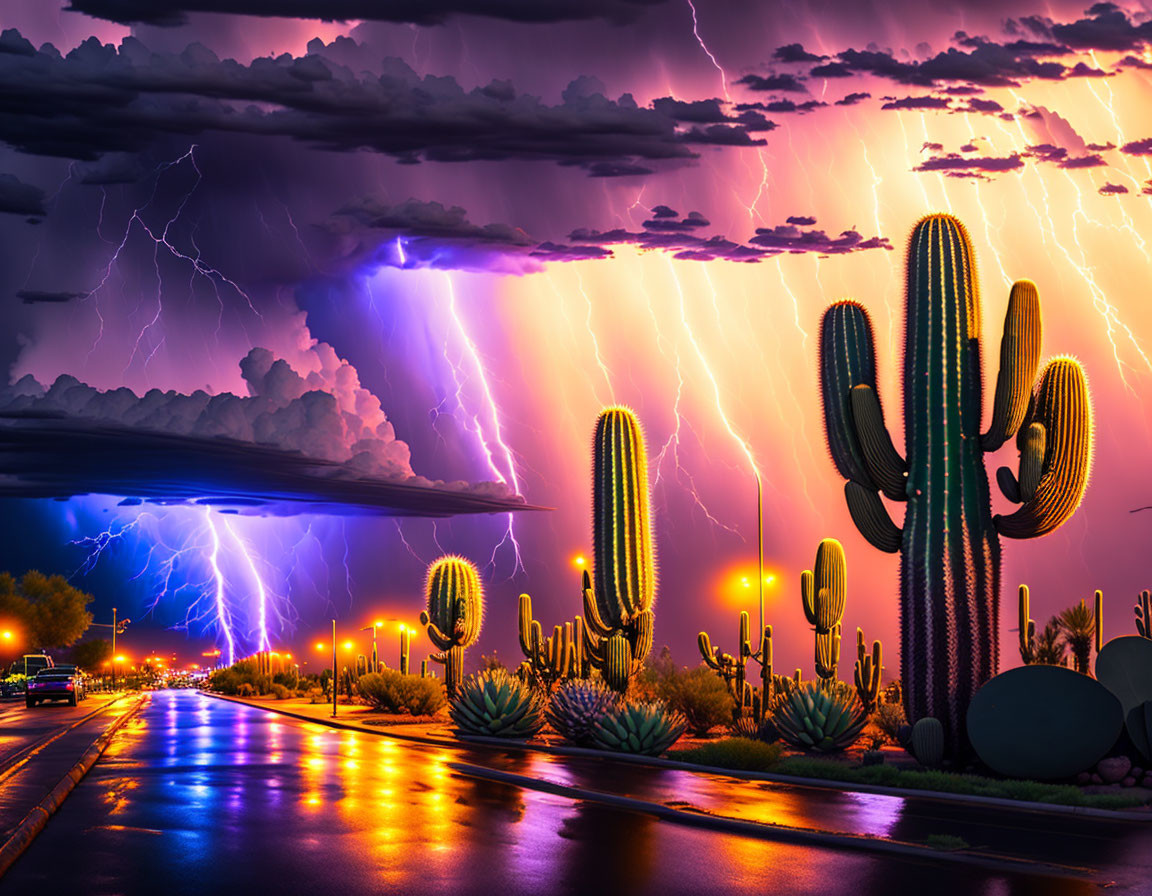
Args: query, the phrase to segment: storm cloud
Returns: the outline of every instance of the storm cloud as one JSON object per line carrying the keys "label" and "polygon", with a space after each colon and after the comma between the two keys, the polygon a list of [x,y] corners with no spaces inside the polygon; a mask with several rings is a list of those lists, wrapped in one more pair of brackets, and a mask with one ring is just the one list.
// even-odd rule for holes
{"label": "storm cloud", "polygon": [[[693,160],[693,145],[755,146],[764,143],[751,137],[748,125],[722,116],[686,129],[679,122],[700,122],[697,104],[664,103],[662,109],[639,106],[628,93],[610,101],[594,78],[573,80],[558,105],[549,105],[500,81],[467,92],[451,77],[420,76],[399,58],[382,59],[380,74],[358,73],[334,60],[351,40],[344,37],[327,46],[314,39],[303,57],[256,58],[249,66],[221,58],[197,43],[178,53],[154,53],[136,38],[126,37],[118,49],[91,38],[63,57],[50,44],[38,50],[11,28],[0,39],[0,140],[28,153],[93,161],[108,153],[140,152],[162,136],[194,137],[210,131],[285,138],[336,151],[370,150],[390,155],[401,163],[515,160],[544,160],[579,166],[598,176],[640,175],[652,172],[649,162]],[[122,171],[89,172],[96,182],[122,179]],[[746,124],[762,130],[768,127],[762,118]]]}

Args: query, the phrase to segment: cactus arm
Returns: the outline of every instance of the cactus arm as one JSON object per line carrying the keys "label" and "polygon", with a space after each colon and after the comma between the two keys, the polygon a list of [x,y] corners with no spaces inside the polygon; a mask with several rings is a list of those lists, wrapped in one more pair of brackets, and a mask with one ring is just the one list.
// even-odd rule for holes
{"label": "cactus arm", "polygon": [[533,655],[533,625],[531,601],[530,595],[523,593],[519,597],[518,629],[519,643],[522,651],[530,660]]}
{"label": "cactus arm", "polygon": [[634,618],[635,636],[631,643],[632,660],[637,665],[645,660],[650,652],[653,643],[654,633],[654,613],[650,610],[644,610]]}
{"label": "cactus arm", "polygon": [[1049,363],[1041,377],[1034,410],[1036,421],[1043,426],[1046,438],[1043,472],[1034,495],[1012,515],[995,517],[996,529],[1004,536],[1014,538],[1035,538],[1053,531],[1069,518],[1079,505],[1087,485],[1092,452],[1092,426],[1090,402],[1083,370],[1077,362],[1068,358],[1059,358]]}
{"label": "cactus arm", "polygon": [[1020,503],[1034,499],[1041,480],[1046,446],[1046,430],[1040,422],[1032,422],[1022,432],[1020,453],[1018,487]]}
{"label": "cactus arm", "polygon": [[815,627],[817,623],[816,598],[814,583],[814,576],[812,570],[805,570],[801,573],[800,584],[803,610],[808,623]]}
{"label": "cactus arm", "polygon": [[1029,589],[1027,585],[1021,584],[1018,590],[1018,616],[1019,648],[1022,660],[1027,666],[1035,661],[1036,648],[1035,631],[1035,623],[1030,617],[1030,602]]}
{"label": "cactus arm", "polygon": [[1012,285],[1004,324],[1000,353],[1000,362],[992,415],[988,431],[981,438],[982,449],[987,452],[995,451],[1016,434],[1025,420],[1038,367],[1042,342],[1042,320],[1040,302],[1035,284],[1027,280],[1020,280]]}
{"label": "cactus arm", "polygon": [[864,384],[875,388],[876,377],[872,325],[866,310],[853,300],[833,303],[825,312],[822,319],[819,351],[820,384],[828,449],[836,468],[843,478],[871,487],[872,483],[852,418],[850,394],[854,386]]}
{"label": "cactus arm", "polygon": [[1094,593],[1094,609],[1095,647],[1097,654],[1102,650],[1104,645],[1103,632],[1103,595],[1101,590],[1097,589]]}
{"label": "cactus arm", "polygon": [[[454,639],[445,635],[430,619],[427,611],[422,611],[420,615],[420,620],[421,624],[426,626],[429,639],[438,650],[445,651],[451,648],[455,643]],[[443,662],[441,659],[436,662]]]}
{"label": "cactus arm", "polygon": [[886,553],[896,553],[900,551],[902,542],[902,530],[894,524],[877,493],[851,481],[845,484],[845,496],[851,518],[859,531],[872,546]]}
{"label": "cactus arm", "polygon": [[698,635],[698,646],[702,657],[704,661],[709,667],[715,671],[719,671],[721,667],[716,654],[717,648],[712,647],[709,636],[707,632],[700,632]]}
{"label": "cactus arm", "polygon": [[595,634],[589,626],[585,626],[583,631],[584,637],[584,652],[590,665],[599,669],[603,668],[605,660],[604,640]]}
{"label": "cactus arm", "polygon": [[872,479],[890,500],[906,501],[906,478],[907,464],[894,447],[891,437],[884,423],[883,415],[875,389],[868,384],[860,384],[852,388],[850,398],[855,428],[867,468]]}
{"label": "cactus arm", "polygon": [[586,621],[586,628],[599,638],[606,638],[615,630],[601,617],[600,608],[592,588],[589,574],[585,570],[583,581],[584,585],[583,594],[583,599]]}
{"label": "cactus arm", "polygon": [[1019,484],[1015,475],[1009,467],[1005,466],[1001,466],[997,471],[996,476],[996,480],[1002,494],[1010,501],[1015,504],[1022,503]]}

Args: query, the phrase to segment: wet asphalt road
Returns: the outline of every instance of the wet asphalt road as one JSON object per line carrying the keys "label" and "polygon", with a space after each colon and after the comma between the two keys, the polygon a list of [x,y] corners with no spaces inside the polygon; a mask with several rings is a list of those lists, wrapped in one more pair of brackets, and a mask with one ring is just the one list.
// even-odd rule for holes
{"label": "wet asphalt road", "polygon": [[[932,831],[927,817],[938,816],[937,833],[954,833],[963,822],[937,801],[909,806],[904,800],[772,786],[584,759],[415,745],[357,732],[327,728],[184,691],[158,693],[136,719],[129,723],[41,835],[0,883],[0,894],[172,894],[202,894],[545,893],[646,894],[744,892],[827,896],[906,893],[1070,896],[1098,891],[1094,882],[986,872],[970,868],[779,843],[699,829],[587,802],[456,775],[448,763],[464,762],[655,801],[712,802],[732,815],[820,828],[820,814],[838,822],[827,829],[865,831],[908,839]],[[1145,893],[1144,864],[1152,832],[1074,820],[1080,837],[1045,817],[1032,834],[1058,850],[1063,840],[1130,869],[1118,892]]]}

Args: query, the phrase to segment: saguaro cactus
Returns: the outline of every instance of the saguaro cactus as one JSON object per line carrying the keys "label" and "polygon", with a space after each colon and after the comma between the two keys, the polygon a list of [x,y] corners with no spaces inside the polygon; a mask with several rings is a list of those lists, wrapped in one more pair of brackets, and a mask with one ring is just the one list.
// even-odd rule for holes
{"label": "saguaro cactus", "polygon": [[[705,663],[716,672],[727,685],[736,703],[737,715],[743,715],[750,707],[757,720],[771,707],[774,695],[773,655],[772,646],[772,626],[765,626],[758,650],[752,651],[749,630],[749,617],[747,611],[740,611],[737,651],[735,656],[720,651],[712,646],[708,632],[698,633],[698,646]],[[761,687],[758,692],[747,682],[747,665],[750,660],[760,663],[761,669]]]}
{"label": "saguaro cactus", "polygon": [[[898,454],[887,431],[876,386],[872,327],[864,307],[852,301],[834,303],[823,316],[820,351],[820,370],[828,444],[837,469],[848,481],[844,490],[851,516],[864,537],[879,550],[901,554],[901,662],[908,719],[936,717],[943,725],[947,747],[953,754],[965,747],[964,718],[973,693],[997,671],[1001,536],[1030,539],[1054,530],[1075,512],[1086,486],[1092,439],[1091,412],[1085,377],[1079,363],[1069,358],[1052,359],[1036,381],[1042,335],[1039,297],[1034,283],[1019,280],[1011,289],[1001,346],[1001,361],[990,426],[982,435],[981,313],[971,242],[962,224],[948,214],[924,217],[913,230],[908,249],[903,389],[907,461]],[[1013,514],[993,517],[983,455],[1015,436],[1020,454],[1018,473],[1003,467],[996,477],[1006,498],[1021,505]],[[907,504],[903,527],[895,526],[878,493]]]}
{"label": "saguaro cactus", "polygon": [[586,624],[584,645],[590,662],[602,671],[607,685],[623,693],[630,678],[649,653],[652,646],[656,573],[650,518],[648,477],[643,432],[634,412],[626,408],[614,407],[603,410],[597,422],[593,446],[593,527],[594,576],[584,573],[583,583]]}
{"label": "saguaro cactus", "polygon": [[1138,634],[1142,637],[1152,639],[1152,592],[1143,589],[1134,608],[1136,626]]}
{"label": "saguaro cactus", "polygon": [[429,567],[426,586],[428,608],[420,616],[421,624],[426,626],[429,638],[440,653],[432,654],[431,659],[445,665],[445,679],[448,696],[453,697],[463,677],[464,650],[475,642],[480,632],[483,608],[483,596],[477,568],[469,561],[458,556],[443,556]]}
{"label": "saguaro cactus", "polygon": [[857,695],[868,713],[874,712],[880,693],[882,662],[882,643],[878,640],[873,642],[871,655],[867,652],[864,635],[862,629],[857,628],[857,660],[854,667],[854,678]]}
{"label": "saguaro cactus", "polygon": [[572,622],[554,626],[553,634],[547,638],[543,636],[541,624],[532,618],[531,596],[522,593],[519,598],[519,644],[527,659],[528,672],[549,691],[555,683],[569,677],[572,673],[575,663],[573,629]]}
{"label": "saguaro cactus", "polygon": [[405,626],[401,626],[400,633],[399,670],[402,674],[409,675],[410,661],[411,631]]}
{"label": "saguaro cactus", "polygon": [[815,666],[818,677],[827,680],[835,680],[840,652],[841,627],[846,598],[846,562],[841,544],[834,539],[825,538],[818,547],[814,571],[804,570],[800,580],[803,607],[806,618],[815,630]]}

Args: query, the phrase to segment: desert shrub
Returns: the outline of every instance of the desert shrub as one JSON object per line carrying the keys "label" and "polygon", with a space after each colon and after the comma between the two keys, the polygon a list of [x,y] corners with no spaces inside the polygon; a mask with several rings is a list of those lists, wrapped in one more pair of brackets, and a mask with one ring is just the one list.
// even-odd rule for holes
{"label": "desert shrub", "polygon": [[656,696],[665,702],[671,710],[680,712],[685,718],[690,729],[699,736],[703,736],[713,727],[731,722],[735,707],[735,702],[723,681],[707,667],[699,666],[690,670],[681,670],[674,667],[665,671],[656,682]]}
{"label": "desert shrub", "polygon": [[319,687],[309,688],[305,696],[308,696],[311,704],[317,704],[325,701],[325,693],[323,688]]}
{"label": "desert shrub", "polygon": [[287,687],[278,683],[273,683],[271,686],[270,693],[278,700],[286,700],[291,694]]}
{"label": "desert shrub", "polygon": [[274,685],[281,685],[290,690],[294,690],[300,685],[300,678],[298,672],[294,669],[282,672],[273,676],[272,681]]}
{"label": "desert shrub", "polygon": [[251,697],[256,695],[256,691],[252,684],[244,682],[237,687],[235,694],[241,697]]}
{"label": "desert shrub", "polygon": [[783,749],[780,744],[768,744],[758,740],[740,737],[733,737],[687,749],[674,751],[668,754],[667,758],[679,761],[705,766],[748,771],[768,771],[774,768],[780,760]]}
{"label": "desert shrub", "polygon": [[907,723],[902,705],[895,703],[878,703],[872,717],[872,722],[890,743],[899,744],[899,729]]}
{"label": "desert shrub", "polygon": [[408,712],[413,715],[432,715],[444,705],[445,697],[442,685],[438,680],[411,675],[405,675],[396,670],[386,669],[376,673],[369,673],[360,677],[356,684],[361,697],[373,707],[383,712],[394,713]]}

